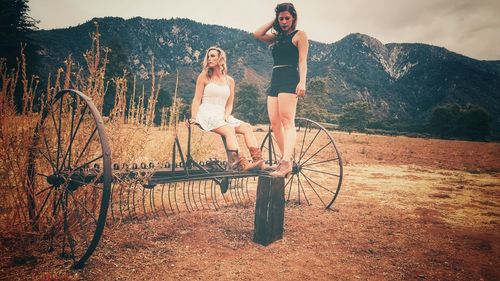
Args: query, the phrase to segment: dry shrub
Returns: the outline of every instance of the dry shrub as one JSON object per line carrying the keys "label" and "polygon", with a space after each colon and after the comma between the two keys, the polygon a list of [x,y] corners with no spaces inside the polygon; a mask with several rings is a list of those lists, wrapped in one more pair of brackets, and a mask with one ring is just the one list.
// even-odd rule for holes
{"label": "dry shrub", "polygon": [[[33,102],[37,78],[35,76],[31,78],[31,83],[28,84],[26,74],[26,60],[23,53],[24,47],[22,49],[21,61],[18,61],[17,67],[8,72],[5,59],[0,61],[0,177],[1,184],[0,195],[0,231],[3,232],[19,229],[24,230],[27,220],[27,212],[26,203],[29,192],[27,185],[27,176],[26,169],[28,161],[28,151],[32,143],[32,138],[35,125],[38,122],[39,116],[33,112]],[[21,71],[23,88],[22,114],[17,115],[14,103],[14,96],[17,83],[18,83],[20,70]]]}
{"label": "dry shrub", "polygon": [[[25,232],[31,229],[28,213],[28,197],[36,195],[28,183],[28,155],[33,143],[34,129],[43,111],[59,90],[69,88],[81,91],[91,99],[101,114],[104,106],[104,99],[110,82],[104,79],[108,62],[108,54],[111,50],[100,46],[100,34],[96,23],[96,30],[91,36],[91,49],[84,54],[86,64],[84,68],[75,69],[71,55],[64,62],[64,66],[56,70],[55,77],[49,72],[47,86],[38,101],[34,98],[38,90],[38,76],[26,77],[27,62],[22,51],[20,60],[14,69],[8,71],[5,60],[0,60],[0,199],[0,237],[9,231],[14,233]],[[142,95],[137,98],[135,78],[131,101],[127,101],[127,80],[125,74],[112,80],[116,87],[114,105],[108,117],[104,117],[107,135],[109,139],[113,163],[129,163],[139,161],[166,161],[170,155],[171,145],[174,136],[172,127],[178,120],[179,101],[167,110],[171,115],[164,121],[167,125],[160,131],[153,123],[160,85],[155,78],[154,65],[151,66],[153,75],[150,98],[145,102],[145,90],[142,88]],[[22,106],[17,112],[14,103],[14,95],[17,84],[22,83]],[[88,135],[80,134],[76,136],[75,143],[85,142]],[[70,110],[63,109],[63,118],[71,118]],[[82,103],[78,103],[78,108],[74,109],[77,114],[81,112]]]}

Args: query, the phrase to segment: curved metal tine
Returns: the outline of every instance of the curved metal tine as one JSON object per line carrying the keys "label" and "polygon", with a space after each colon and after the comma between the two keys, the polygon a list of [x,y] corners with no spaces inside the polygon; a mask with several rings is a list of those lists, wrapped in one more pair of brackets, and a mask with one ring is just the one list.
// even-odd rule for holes
{"label": "curved metal tine", "polygon": [[233,206],[235,206],[235,207],[241,204],[240,195],[240,193],[238,183],[239,183],[238,178],[234,178],[231,180],[232,182],[231,186],[232,184],[234,191],[234,197],[236,200],[236,202],[233,202]]}
{"label": "curved metal tine", "polygon": [[216,186],[215,182],[213,181],[211,181],[211,188],[210,186],[211,192],[211,199],[214,205],[216,211],[217,210],[221,207],[220,206],[218,202],[216,188],[218,185]]}
{"label": "curved metal tine", "polygon": [[169,216],[167,212],[166,211],[164,201],[164,193],[166,184],[162,184],[161,193],[161,202],[162,210],[165,216]]}
{"label": "curved metal tine", "polygon": [[[250,202],[252,201],[252,197],[250,196],[249,189],[249,184],[250,178],[246,178],[245,185],[245,189],[246,197],[249,203]],[[255,182],[255,180],[256,179],[252,178],[252,182]]]}
{"label": "curved metal tine", "polygon": [[[217,208],[213,195],[213,181],[211,180],[206,180],[205,183],[204,187],[205,191],[205,196],[206,202],[209,207],[212,206],[213,206],[214,210],[217,210]],[[207,192],[207,184],[209,187],[209,192]]]}
{"label": "curved metal tine", "polygon": [[177,183],[178,185],[177,181],[174,186],[174,190],[173,199],[178,213],[180,213],[180,210],[179,205],[177,201]]}
{"label": "curved metal tine", "polygon": [[167,196],[168,200],[169,206],[172,212],[173,215],[175,212],[173,208],[172,201],[171,190],[173,190],[172,185],[173,184],[175,185],[176,183],[169,183]]}
{"label": "curved metal tine", "polygon": [[[182,182],[182,192],[184,204],[186,206],[186,210],[189,212],[191,212],[190,207],[189,209],[188,203],[189,197],[187,201],[186,199],[186,182]],[[188,197],[189,195],[189,190],[188,192]]]}
{"label": "curved metal tine", "polygon": [[199,180],[198,183],[198,199],[202,208],[202,210],[205,210],[205,205],[204,207],[203,201],[201,195],[202,194],[201,190],[201,186],[202,182],[205,182],[205,180]]}
{"label": "curved metal tine", "polygon": [[[127,203],[128,219],[132,219],[135,218],[135,204],[133,201],[134,197],[133,195],[135,187],[136,182],[135,180],[131,180],[129,187],[128,185],[127,194]],[[132,195],[132,201],[131,198],[131,193]],[[134,214],[131,213],[134,212]]]}
{"label": "curved metal tine", "polygon": [[114,195],[116,187],[116,184],[112,184],[111,187],[110,194],[111,192],[110,199],[110,203],[109,207],[111,212],[111,217],[112,221],[116,221],[117,219],[115,218],[114,211]]}
{"label": "curved metal tine", "polygon": [[[170,195],[171,193],[172,187],[172,183],[169,183],[167,196],[168,198],[168,199],[169,206],[173,215],[175,212],[172,205],[172,198],[171,200],[172,196]],[[174,185],[177,183],[173,183]]]}
{"label": "curved metal tine", "polygon": [[240,178],[239,181],[239,186],[241,195],[242,205],[246,204],[247,198],[245,192],[245,179],[247,178]]}
{"label": "curved metal tine", "polygon": [[124,195],[124,189],[128,189],[126,184],[127,183],[123,181],[119,183],[120,187],[119,200],[119,209],[121,217],[121,221],[124,221],[126,218],[126,214],[124,214],[125,205],[126,207],[128,204],[128,197],[126,202],[125,200]]}
{"label": "curved metal tine", "polygon": [[191,188],[191,195],[192,195],[191,197],[193,202],[195,206],[195,209],[198,210],[199,210],[198,204],[196,202],[196,198],[194,190],[195,190],[195,184],[196,182],[200,182],[200,180],[196,180],[195,182],[194,180]]}
{"label": "curved metal tine", "polygon": [[242,186],[242,178],[235,178],[234,180],[236,184],[235,183],[235,188],[237,191],[238,203],[241,207],[243,205],[244,197]]}
{"label": "curved metal tine", "polygon": [[127,220],[131,220],[135,218],[136,217],[135,210],[135,202],[133,202],[134,198],[135,186],[137,183],[136,179],[131,178],[127,178],[127,181],[125,185],[127,193],[127,197],[125,202],[124,203],[127,207],[127,213],[125,214],[124,215],[123,219],[127,221]]}
{"label": "curved metal tine", "polygon": [[243,206],[247,203],[248,199],[246,196],[245,191],[245,179],[249,179],[247,178],[240,178],[239,181],[240,181],[239,185],[241,194],[242,202],[242,206]]}
{"label": "curved metal tine", "polygon": [[252,176],[252,181],[250,177],[247,177],[245,180],[244,188],[247,200],[249,201],[247,202],[251,202],[252,200],[249,193],[249,182],[254,181],[254,179]]}
{"label": "curved metal tine", "polygon": [[155,189],[153,186],[152,188],[148,188],[149,190],[149,200],[151,211],[153,217],[157,217],[157,214],[155,206],[155,198],[154,200]]}
{"label": "curved metal tine", "polygon": [[326,204],[318,193],[318,192],[311,183],[311,182],[324,189],[328,191],[333,194],[336,194],[332,192],[314,181],[308,177],[303,173],[301,171],[301,173],[304,177],[311,188],[322,203],[325,207],[326,208],[328,208],[328,204]]}
{"label": "curved metal tine", "polygon": [[[231,202],[235,203],[234,195],[233,197],[234,188],[232,184],[232,179],[228,178],[228,188],[229,196],[231,200]],[[225,206],[228,206],[230,203],[228,198],[227,197],[227,191],[226,194],[223,194],[221,193],[224,200]]]}
{"label": "curved metal tine", "polygon": [[248,194],[248,183],[249,177],[244,177],[240,179],[240,185],[243,202],[245,205],[249,199]]}
{"label": "curved metal tine", "polygon": [[136,208],[136,191],[138,183],[138,180],[135,180],[134,183],[132,191],[132,202],[133,218],[136,219],[138,218],[138,216]]}
{"label": "curved metal tine", "polygon": [[146,197],[145,192],[146,194],[146,188],[144,188],[144,184],[141,183],[142,191],[142,199],[143,215],[146,220],[148,217],[146,209]]}
{"label": "curved metal tine", "polygon": [[244,206],[246,199],[244,187],[244,177],[238,179],[238,187],[240,191],[240,195],[241,205]]}
{"label": "curved metal tine", "polygon": [[234,200],[233,201],[232,203],[233,207],[236,207],[238,205],[240,200],[239,201],[238,183],[237,179],[235,178],[233,178],[229,180],[230,185],[228,186],[232,187],[233,193],[235,195],[230,198]]}
{"label": "curved metal tine", "polygon": [[207,191],[207,182],[209,181],[205,180],[203,182],[203,193],[205,200],[206,206],[207,204],[207,209],[210,209],[210,203],[208,202]]}
{"label": "curved metal tine", "polygon": [[196,210],[193,208],[192,201],[193,199],[191,195],[191,192],[190,192],[194,184],[194,181],[191,181],[191,180],[187,182],[187,193],[188,201],[191,211],[192,211]]}

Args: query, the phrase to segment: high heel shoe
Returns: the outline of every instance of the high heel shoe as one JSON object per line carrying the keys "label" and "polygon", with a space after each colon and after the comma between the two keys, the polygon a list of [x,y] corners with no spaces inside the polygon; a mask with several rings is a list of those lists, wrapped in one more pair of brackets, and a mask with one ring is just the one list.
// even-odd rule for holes
{"label": "high heel shoe", "polygon": [[282,177],[287,178],[292,172],[292,161],[281,160],[276,170],[275,171],[270,173],[269,175],[272,177]]}

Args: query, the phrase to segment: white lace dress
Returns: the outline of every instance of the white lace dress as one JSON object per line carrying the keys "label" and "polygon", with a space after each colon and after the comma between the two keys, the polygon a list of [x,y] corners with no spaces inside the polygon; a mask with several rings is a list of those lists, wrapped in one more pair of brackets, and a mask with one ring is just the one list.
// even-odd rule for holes
{"label": "white lace dress", "polygon": [[203,130],[210,131],[225,125],[228,125],[233,127],[237,127],[241,125],[242,121],[230,116],[227,121],[224,118],[225,106],[230,93],[230,89],[228,84],[219,84],[212,82],[210,82],[205,86],[201,104],[196,117],[196,122],[201,126]]}

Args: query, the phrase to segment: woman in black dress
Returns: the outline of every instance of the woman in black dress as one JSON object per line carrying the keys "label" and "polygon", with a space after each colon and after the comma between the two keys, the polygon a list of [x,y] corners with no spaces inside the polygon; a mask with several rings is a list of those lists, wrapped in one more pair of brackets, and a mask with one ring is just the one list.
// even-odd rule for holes
{"label": "woman in black dress", "polygon": [[300,30],[296,30],[297,20],[297,13],[292,3],[283,3],[276,6],[275,11],[275,18],[259,28],[254,32],[254,37],[271,45],[273,58],[274,62],[270,89],[268,93],[267,106],[271,126],[279,147],[282,157],[272,176],[282,177],[286,177],[292,172],[292,156],[296,140],[295,119],[298,97],[305,95],[306,89],[307,60],[308,48],[309,43],[306,33]]}

